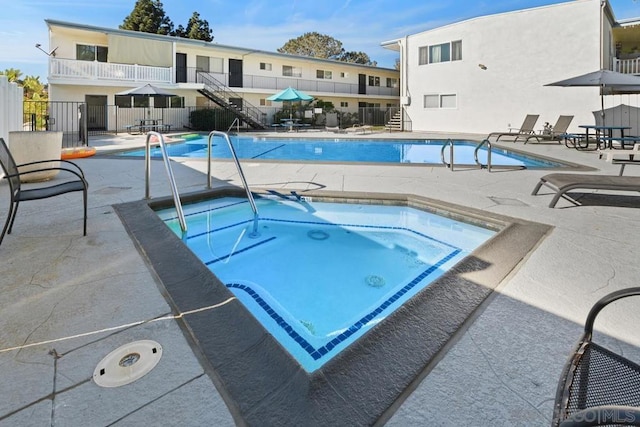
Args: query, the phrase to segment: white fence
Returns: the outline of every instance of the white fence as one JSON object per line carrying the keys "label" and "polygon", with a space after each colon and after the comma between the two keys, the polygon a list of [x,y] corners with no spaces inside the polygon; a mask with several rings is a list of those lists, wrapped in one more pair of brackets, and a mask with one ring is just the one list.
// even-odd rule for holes
{"label": "white fence", "polygon": [[23,89],[15,83],[8,82],[8,77],[0,74],[0,137],[8,143],[8,136],[10,131],[17,131],[22,130],[23,112]]}

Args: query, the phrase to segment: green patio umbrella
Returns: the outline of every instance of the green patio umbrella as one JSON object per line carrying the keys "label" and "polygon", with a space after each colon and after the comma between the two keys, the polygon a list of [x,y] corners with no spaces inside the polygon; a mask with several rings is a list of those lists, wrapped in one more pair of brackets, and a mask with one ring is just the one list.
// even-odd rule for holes
{"label": "green patio umbrella", "polygon": [[[303,101],[311,101],[315,98],[307,94],[292,87],[289,87],[277,93],[266,98],[267,100],[281,102],[290,101],[288,102]],[[292,113],[290,109],[290,120],[292,120]]]}

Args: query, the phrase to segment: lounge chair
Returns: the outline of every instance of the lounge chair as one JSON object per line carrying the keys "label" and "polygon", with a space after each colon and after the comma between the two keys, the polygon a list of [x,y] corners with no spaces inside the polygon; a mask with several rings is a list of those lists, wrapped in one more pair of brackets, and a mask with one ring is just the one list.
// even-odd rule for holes
{"label": "lounge chair", "polygon": [[508,132],[493,132],[488,135],[486,139],[496,136],[496,141],[498,141],[501,137],[506,136],[511,136],[515,137],[514,142],[515,142],[521,137],[525,137],[534,134],[534,128],[537,121],[540,115],[527,115],[524,120],[522,126],[518,129],[514,131],[512,127]]}
{"label": "lounge chair", "polygon": [[340,130],[338,118],[338,114],[336,113],[327,113],[326,116],[325,126],[325,130],[333,132],[340,132]]}
{"label": "lounge chair", "polygon": [[596,317],[607,305],[623,298],[640,295],[640,286],[613,292],[600,299],[592,308],[587,317],[583,334],[564,367],[557,389],[552,425],[553,427],[576,426],[628,425],[640,426],[640,366],[621,355],[620,348],[615,352],[593,342],[593,327]]}
{"label": "lounge chair", "polygon": [[574,116],[570,116],[560,115],[556,123],[549,129],[544,129],[538,133],[534,133],[527,136],[524,143],[526,144],[530,139],[534,138],[538,144],[541,140],[546,141],[556,141],[561,144],[563,138],[567,137],[567,130],[569,126],[572,121]]}
{"label": "lounge chair", "polygon": [[581,204],[564,193],[576,189],[612,190],[625,191],[640,191],[640,176],[617,176],[607,175],[585,174],[554,173],[542,176],[531,194],[536,195],[543,184],[556,192],[549,205],[552,209],[561,197],[578,206]]}
{"label": "lounge chair", "polygon": [[[88,185],[81,168],[71,161],[58,159],[45,160],[20,164],[16,164],[4,140],[0,137],[0,165],[4,174],[3,178],[8,181],[11,199],[7,217],[0,239],[0,245],[6,233],[10,235],[20,202],[43,199],[72,192],[83,191],[84,221],[83,235],[86,236],[87,224],[87,193]],[[25,189],[21,188],[21,177],[26,175],[51,170],[63,171],[72,175],[73,179],[67,180],[53,185],[32,187]],[[42,168],[20,172],[18,168],[23,166],[43,164],[54,162],[60,166]]]}

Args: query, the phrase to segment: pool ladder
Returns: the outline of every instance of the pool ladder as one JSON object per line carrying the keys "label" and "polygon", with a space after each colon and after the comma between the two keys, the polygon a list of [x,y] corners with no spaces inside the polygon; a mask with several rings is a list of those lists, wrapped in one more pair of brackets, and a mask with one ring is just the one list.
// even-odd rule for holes
{"label": "pool ladder", "polygon": [[167,151],[163,135],[155,131],[151,131],[147,133],[145,149],[145,198],[150,199],[150,174],[151,168],[150,141],[152,136],[154,136],[158,139],[165,167],[168,177],[173,197],[174,202],[183,236],[185,236],[187,231],[187,227],[177,187]]}
{"label": "pool ladder", "polygon": [[257,208],[252,194],[248,185],[240,163],[233,145],[229,137],[228,133],[213,130],[209,134],[208,139],[207,162],[207,188],[211,190],[211,178],[212,140],[214,136],[220,136],[224,138],[228,145],[244,188],[246,192],[254,217],[253,218],[253,231],[249,235],[249,237],[255,237],[259,236],[258,227],[258,219],[259,217]]}
{"label": "pool ladder", "polygon": [[[162,134],[154,131],[147,132],[145,148],[145,198],[150,199],[150,175],[151,167],[150,142],[152,135],[158,139],[162,156],[167,173],[183,237],[187,231],[187,227],[175,179],[168,154],[166,148],[166,143]],[[248,237],[256,237],[259,235],[258,230],[258,211],[252,194],[250,190],[233,145],[227,133],[218,131],[213,131],[209,133],[208,142],[207,183],[207,188],[211,190],[211,153],[212,139],[214,135],[222,136],[227,142],[231,152],[254,215],[253,220],[253,230]]]}
{"label": "pool ladder", "polygon": [[[492,162],[491,164],[492,147],[491,143],[487,138],[477,145],[474,151],[474,161],[481,169],[485,168],[491,173]],[[449,138],[443,145],[441,149],[441,162],[453,172],[454,166],[454,142]],[[487,148],[487,164],[481,163],[478,158],[478,152],[485,144]],[[449,163],[445,159],[445,151],[449,146]]]}

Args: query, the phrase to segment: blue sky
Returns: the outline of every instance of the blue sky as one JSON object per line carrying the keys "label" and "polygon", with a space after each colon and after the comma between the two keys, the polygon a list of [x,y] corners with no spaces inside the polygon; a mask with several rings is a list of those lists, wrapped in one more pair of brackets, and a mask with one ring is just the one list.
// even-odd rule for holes
{"label": "blue sky", "polygon": [[[558,3],[558,0],[535,0],[453,1],[387,0],[324,0],[320,2],[305,0],[276,1],[258,0],[163,0],[163,9],[176,26],[180,24],[185,25],[194,11],[198,11],[203,19],[207,20],[213,33],[215,43],[274,51],[291,39],[312,31],[329,35],[342,42],[346,51],[364,51],[380,66],[393,67],[397,53],[379,47],[380,43],[450,23],[478,16]],[[49,48],[45,18],[112,28],[117,28],[132,10],[136,0],[0,0],[0,70],[16,68],[22,71],[23,77],[29,75],[40,76],[41,81],[46,82],[48,56],[34,47],[37,42],[45,49]],[[617,19],[640,17],[640,0],[610,0]]]}

